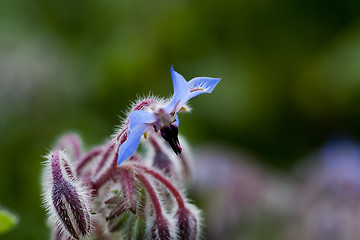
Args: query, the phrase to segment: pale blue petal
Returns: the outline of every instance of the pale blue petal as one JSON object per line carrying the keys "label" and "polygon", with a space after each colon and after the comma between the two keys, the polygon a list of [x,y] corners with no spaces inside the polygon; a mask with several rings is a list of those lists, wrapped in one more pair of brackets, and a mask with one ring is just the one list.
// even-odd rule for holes
{"label": "pale blue petal", "polygon": [[143,124],[135,127],[130,133],[126,141],[120,146],[118,154],[117,165],[119,165],[123,162],[128,159],[135,153],[140,141],[141,137],[146,131],[148,127],[148,125],[147,124]]}
{"label": "pale blue petal", "polygon": [[200,91],[208,93],[211,93],[221,79],[219,78],[198,77],[197,77],[189,81],[189,87],[191,92],[191,89],[201,88],[205,90],[200,90]]}
{"label": "pale blue petal", "polygon": [[188,101],[192,98],[197,96],[203,93],[211,93],[221,79],[219,78],[198,77],[197,77],[189,81],[190,93],[183,97],[177,105],[175,111],[177,111]]}
{"label": "pale blue petal", "polygon": [[156,121],[156,117],[154,113],[152,113],[140,110],[136,110],[136,111],[131,112],[129,116],[129,132],[130,132],[138,125],[144,124],[148,124],[152,123]]}
{"label": "pale blue petal", "polygon": [[178,102],[187,95],[189,94],[189,87],[188,83],[183,76],[178,73],[171,67],[171,73],[173,84],[174,92],[173,97],[169,105],[165,108],[167,112],[172,112],[175,108]]}
{"label": "pale blue petal", "polygon": [[178,127],[179,127],[179,119],[177,114],[175,114],[176,119],[174,123],[172,123]]}

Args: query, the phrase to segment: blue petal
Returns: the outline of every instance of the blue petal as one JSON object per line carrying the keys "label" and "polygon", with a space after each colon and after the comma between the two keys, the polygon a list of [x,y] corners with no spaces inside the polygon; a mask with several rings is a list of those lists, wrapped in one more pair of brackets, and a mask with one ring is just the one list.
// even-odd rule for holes
{"label": "blue petal", "polygon": [[179,127],[179,119],[177,114],[175,114],[176,119],[174,123],[172,123],[178,127]]}
{"label": "blue petal", "polygon": [[174,93],[172,100],[168,106],[166,107],[166,111],[168,112],[172,112],[175,108],[178,102],[187,95],[189,94],[189,87],[188,83],[183,76],[178,73],[171,67],[171,74],[173,83]]}
{"label": "blue petal", "polygon": [[148,127],[148,125],[147,124],[143,124],[137,126],[132,130],[128,136],[127,140],[120,146],[118,154],[117,165],[119,165],[124,161],[131,157],[135,152],[139,144],[141,137],[146,131]]}
{"label": "blue petal", "polygon": [[221,79],[219,78],[198,77],[197,77],[189,81],[189,87],[191,92],[191,89],[199,88],[203,88],[205,90],[200,90],[207,93],[211,93]]}
{"label": "blue petal", "polygon": [[136,111],[131,112],[129,116],[129,132],[131,132],[137,125],[144,124],[148,124],[152,123],[156,121],[156,117],[154,113],[152,113],[140,110],[136,110]]}
{"label": "blue petal", "polygon": [[190,93],[183,97],[180,102],[176,105],[176,111],[177,111],[188,101],[192,98],[197,96],[203,93],[211,93],[221,79],[219,78],[198,77],[197,77],[189,81],[189,91]]}

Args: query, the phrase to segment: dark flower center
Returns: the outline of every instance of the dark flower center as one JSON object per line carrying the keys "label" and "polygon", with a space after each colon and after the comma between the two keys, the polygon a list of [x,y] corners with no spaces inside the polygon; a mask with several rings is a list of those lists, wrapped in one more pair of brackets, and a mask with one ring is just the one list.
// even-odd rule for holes
{"label": "dark flower center", "polygon": [[160,130],[161,134],[161,135],[169,144],[173,150],[176,154],[180,154],[182,150],[178,139],[178,127],[172,124],[171,125],[165,126]]}

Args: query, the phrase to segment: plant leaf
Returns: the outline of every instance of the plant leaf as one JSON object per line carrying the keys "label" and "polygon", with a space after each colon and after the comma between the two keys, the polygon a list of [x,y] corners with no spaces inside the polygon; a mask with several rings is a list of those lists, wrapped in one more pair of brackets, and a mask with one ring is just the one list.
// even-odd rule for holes
{"label": "plant leaf", "polygon": [[10,211],[0,209],[0,234],[3,234],[9,231],[17,224],[18,220],[18,219],[16,216],[9,212]]}

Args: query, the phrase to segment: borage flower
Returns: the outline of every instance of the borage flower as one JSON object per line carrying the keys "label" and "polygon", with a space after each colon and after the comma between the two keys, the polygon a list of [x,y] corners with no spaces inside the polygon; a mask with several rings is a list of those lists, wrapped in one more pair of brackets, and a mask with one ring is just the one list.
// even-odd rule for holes
{"label": "borage flower", "polygon": [[178,138],[178,129],[179,121],[176,113],[182,110],[187,101],[194,97],[203,93],[211,93],[221,78],[196,77],[187,82],[183,76],[178,73],[171,66],[171,74],[173,83],[174,93],[172,99],[162,106],[157,106],[153,108],[144,110],[136,110],[130,113],[129,118],[129,127],[127,140],[120,146],[118,155],[117,164],[119,165],[124,161],[131,157],[135,152],[139,144],[142,135],[148,131],[154,129],[156,133],[160,130],[161,135],[169,144],[176,154],[180,154],[182,150]]}

